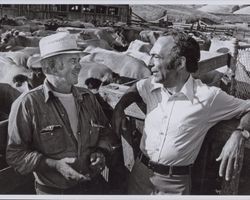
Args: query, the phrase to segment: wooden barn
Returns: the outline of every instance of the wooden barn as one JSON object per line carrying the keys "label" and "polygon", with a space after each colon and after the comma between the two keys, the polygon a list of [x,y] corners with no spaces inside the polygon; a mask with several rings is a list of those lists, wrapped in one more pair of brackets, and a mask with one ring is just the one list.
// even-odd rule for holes
{"label": "wooden barn", "polygon": [[31,4],[24,4],[20,5],[14,4],[2,4],[0,7],[0,14],[2,18],[5,14],[9,17],[25,16],[30,19],[47,19],[52,18],[69,19],[73,19],[82,20],[86,22],[91,22],[94,24],[99,23],[103,23],[106,21],[113,22],[125,22],[127,23],[130,19],[130,10],[129,5],[94,5],[96,4],[88,5],[82,5],[84,4],[78,5],[72,4],[68,5],[64,4]]}

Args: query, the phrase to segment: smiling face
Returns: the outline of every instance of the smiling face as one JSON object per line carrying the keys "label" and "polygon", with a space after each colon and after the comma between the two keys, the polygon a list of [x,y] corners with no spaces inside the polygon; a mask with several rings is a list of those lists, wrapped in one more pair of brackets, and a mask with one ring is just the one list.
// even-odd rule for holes
{"label": "smiling face", "polygon": [[158,38],[150,52],[150,53],[152,57],[150,65],[152,66],[151,70],[153,74],[155,82],[160,83],[161,83],[166,87],[173,87],[175,86],[178,79],[179,74],[178,65],[177,59],[173,56],[173,49],[176,45],[174,40],[172,36],[165,36]]}

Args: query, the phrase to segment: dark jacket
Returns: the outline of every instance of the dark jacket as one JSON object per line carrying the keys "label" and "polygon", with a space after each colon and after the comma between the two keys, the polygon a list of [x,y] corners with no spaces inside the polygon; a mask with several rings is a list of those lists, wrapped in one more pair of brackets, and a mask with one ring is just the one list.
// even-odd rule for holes
{"label": "dark jacket", "polygon": [[78,123],[77,140],[73,133],[66,111],[58,98],[54,96],[50,88],[49,84],[46,79],[44,84],[20,96],[13,105],[9,119],[9,129],[8,127],[9,139],[6,154],[6,159],[9,165],[22,174],[26,174],[31,172],[35,172],[35,178],[41,183],[50,186],[65,189],[73,186],[77,183],[73,180],[66,180],[59,172],[54,169],[36,172],[39,162],[43,156],[58,160],[67,157],[76,157],[77,161],[71,166],[82,174],[90,173],[89,166],[89,154],[99,148],[108,152],[112,151],[112,135],[110,131],[108,122],[99,104],[94,96],[88,89],[73,87],[72,92],[76,102],[78,118]]}

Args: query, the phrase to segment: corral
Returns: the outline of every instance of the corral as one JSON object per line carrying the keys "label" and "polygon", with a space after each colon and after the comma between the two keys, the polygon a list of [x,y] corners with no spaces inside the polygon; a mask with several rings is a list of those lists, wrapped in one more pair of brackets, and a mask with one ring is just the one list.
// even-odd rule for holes
{"label": "corral", "polygon": [[[130,10],[128,5],[31,5],[1,5],[1,14],[15,17],[22,16],[27,14],[27,19],[34,19],[41,20],[41,27],[45,28],[45,24],[43,20],[52,18],[78,20],[80,19],[85,22],[90,22],[97,26],[89,28],[87,27],[63,27],[57,31],[42,33],[46,35],[40,37],[61,31],[66,31],[76,36],[78,40],[78,45],[83,48],[85,52],[90,53],[90,55],[81,60],[81,65],[86,67],[79,83],[86,88],[85,81],[88,78],[98,78],[105,83],[99,90],[101,95],[111,107],[114,107],[118,100],[128,87],[139,79],[147,77],[151,75],[150,69],[147,68],[150,56],[149,52],[154,42],[161,33],[162,29],[158,27],[152,30],[150,26],[140,27],[135,27],[126,25],[117,33],[109,23],[104,26],[107,21],[113,24],[117,22],[123,22],[130,25]],[[203,144],[202,149],[193,169],[193,194],[200,194],[204,195],[217,194],[250,194],[249,189],[241,186],[250,184],[247,178],[249,174],[247,169],[249,165],[249,141],[242,145],[239,155],[240,165],[234,171],[234,179],[228,182],[218,178],[218,167],[215,160],[227,138],[236,126],[237,120],[233,119],[229,121],[222,122],[211,129],[208,134]],[[249,57],[248,43],[243,45],[236,42],[235,38],[230,37],[214,38],[216,48],[211,44],[210,48],[201,51],[201,59],[199,63],[199,71],[192,76],[201,79],[208,84],[220,87],[228,93],[241,98],[249,99],[249,68],[247,64]],[[7,139],[7,131],[8,121],[5,115],[0,123],[1,160],[0,183],[0,194],[33,194],[33,179],[31,175],[25,176],[21,176],[5,163],[5,150]],[[29,44],[22,49],[26,57],[16,58],[15,52],[16,50],[17,42],[6,45],[2,44],[1,61],[3,67],[7,63],[15,69],[26,64],[29,56],[37,53],[37,49],[29,49],[32,39],[35,48],[39,45],[33,41],[33,37],[28,37],[26,31],[20,38],[11,29],[10,34],[8,39],[12,37],[16,39],[26,38],[25,42],[20,42],[17,44]],[[127,109],[126,114],[129,120],[129,132],[124,131],[123,136],[133,148],[133,154],[135,158],[138,151],[138,139],[141,134],[143,125],[144,113],[140,108],[144,105],[134,105]],[[121,188],[126,184],[126,175],[130,172],[122,166],[119,173],[123,173],[125,182],[121,185],[117,184],[120,188],[115,188],[108,194],[124,194]],[[126,148],[118,150],[117,155],[122,157],[131,156],[126,152]],[[128,40],[124,40],[131,29],[135,38]],[[103,176],[108,176],[112,180],[113,173],[116,169],[113,168]],[[26,67],[16,73],[28,74],[30,70]],[[205,42],[204,38],[196,38],[202,47]],[[148,37],[139,37],[141,31],[146,31]],[[114,73],[120,74],[118,85],[115,79]],[[226,70],[222,72],[212,71],[222,67]],[[28,36],[33,36],[35,30]],[[6,75],[4,69],[1,75]],[[37,40],[39,36],[34,36]],[[117,183],[112,182],[113,186]],[[182,24],[182,27],[187,26]]]}

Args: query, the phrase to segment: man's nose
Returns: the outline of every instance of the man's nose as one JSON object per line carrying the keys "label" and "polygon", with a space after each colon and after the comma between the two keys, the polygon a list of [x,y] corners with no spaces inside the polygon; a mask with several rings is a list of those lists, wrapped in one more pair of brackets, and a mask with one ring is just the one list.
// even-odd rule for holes
{"label": "man's nose", "polygon": [[81,68],[80,62],[78,62],[75,67],[75,68],[80,70]]}

